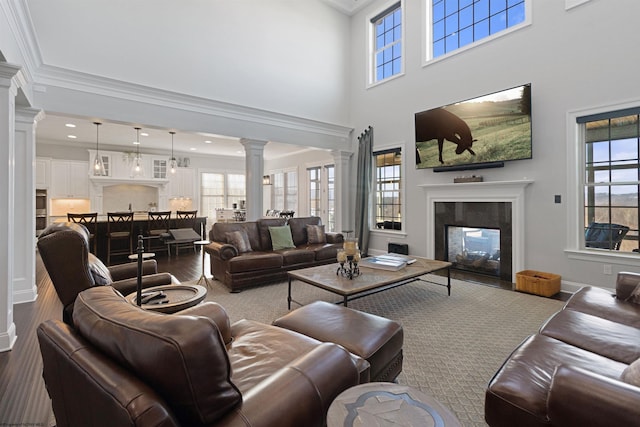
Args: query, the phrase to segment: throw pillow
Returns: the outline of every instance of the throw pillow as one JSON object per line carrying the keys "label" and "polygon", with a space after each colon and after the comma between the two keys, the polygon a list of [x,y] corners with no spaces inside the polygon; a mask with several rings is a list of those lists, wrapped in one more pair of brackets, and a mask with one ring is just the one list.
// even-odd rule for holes
{"label": "throw pillow", "polygon": [[89,270],[94,282],[94,285],[99,286],[107,285],[113,282],[110,272],[101,260],[96,257],[90,252],[88,255],[88,264]]}
{"label": "throw pillow", "polygon": [[640,304],[640,284],[638,284],[626,300],[626,301],[637,304]]}
{"label": "throw pillow", "polygon": [[273,250],[277,250],[291,248],[295,248],[292,236],[290,227],[286,224],[285,226],[269,227],[269,232],[271,237]]}
{"label": "throw pillow", "polygon": [[324,225],[307,225],[306,227],[308,239],[308,243],[311,244],[322,243],[326,243],[326,238],[325,229]]}
{"label": "throw pillow", "polygon": [[640,358],[630,364],[622,373],[621,378],[624,382],[640,387]]}
{"label": "throw pillow", "polygon": [[252,249],[247,232],[244,229],[226,233],[227,243],[235,246],[239,253],[251,252]]}
{"label": "throw pillow", "polygon": [[238,388],[231,382],[231,367],[223,339],[215,323],[210,319],[200,316],[168,315],[142,310],[129,302],[110,286],[90,288],[78,294],[74,305],[73,320],[79,334],[117,363],[133,372],[162,396],[170,404],[181,424],[191,426],[210,426],[243,401]]}

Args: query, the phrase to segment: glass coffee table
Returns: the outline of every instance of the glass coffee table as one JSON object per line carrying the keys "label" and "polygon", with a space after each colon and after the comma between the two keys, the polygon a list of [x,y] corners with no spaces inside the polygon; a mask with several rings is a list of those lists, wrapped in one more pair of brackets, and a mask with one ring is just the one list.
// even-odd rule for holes
{"label": "glass coffee table", "polygon": [[[288,309],[291,309],[291,302],[299,303],[292,298],[292,281],[296,280],[331,292],[343,297],[342,303],[347,307],[348,301],[417,281],[431,283],[447,287],[449,296],[451,292],[450,269],[452,264],[448,262],[417,257],[412,257],[417,261],[397,271],[392,271],[360,266],[360,275],[350,279],[336,273],[339,263],[331,264],[295,270],[288,272]],[[447,285],[426,280],[420,277],[439,270],[447,270]]]}

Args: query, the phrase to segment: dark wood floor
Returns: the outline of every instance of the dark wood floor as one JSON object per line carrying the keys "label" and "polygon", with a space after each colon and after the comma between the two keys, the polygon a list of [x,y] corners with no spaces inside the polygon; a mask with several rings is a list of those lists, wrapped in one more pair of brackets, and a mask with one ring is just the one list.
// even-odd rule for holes
{"label": "dark wood floor", "polygon": [[[42,322],[48,319],[61,319],[62,307],[44,267],[39,257],[36,259],[36,280],[38,291],[38,296],[35,302],[15,305],[13,317],[18,338],[12,350],[0,354],[0,425],[22,425],[45,426],[50,425],[50,402],[41,376],[42,368],[41,358],[36,336],[36,328]],[[179,255],[170,258],[162,254],[157,258],[159,271],[169,271],[182,282],[197,280],[202,273],[201,252],[194,253],[191,249],[181,250]],[[205,259],[205,272],[210,277],[208,255]]]}

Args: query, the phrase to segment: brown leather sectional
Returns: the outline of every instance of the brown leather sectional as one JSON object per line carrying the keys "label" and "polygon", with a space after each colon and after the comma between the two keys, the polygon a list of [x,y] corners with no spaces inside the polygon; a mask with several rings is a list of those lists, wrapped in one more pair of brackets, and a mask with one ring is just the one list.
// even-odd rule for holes
{"label": "brown leather sectional", "polygon": [[[209,233],[209,239],[212,243],[205,247],[206,252],[210,254],[211,271],[215,278],[223,283],[232,291],[236,292],[248,287],[284,280],[287,276],[287,271],[291,270],[336,262],[337,250],[342,247],[344,239],[341,233],[326,232],[326,243],[308,243],[307,225],[321,225],[321,219],[317,217],[298,217],[296,218],[263,218],[253,222],[215,223]],[[277,250],[273,250],[269,227],[283,226],[289,224],[295,248]],[[251,252],[241,252],[233,245],[228,242],[228,233],[244,229],[248,236],[251,248]]]}
{"label": "brown leather sectional", "polygon": [[562,310],[547,320],[538,333],[526,339],[508,358],[489,383],[485,398],[485,419],[491,427],[576,426],[625,426],[640,425],[640,384],[631,384],[622,380],[623,371],[640,358],[640,305],[634,302],[633,291],[640,282],[640,273],[619,273],[615,295],[601,288],[585,287],[576,292],[567,302]]}

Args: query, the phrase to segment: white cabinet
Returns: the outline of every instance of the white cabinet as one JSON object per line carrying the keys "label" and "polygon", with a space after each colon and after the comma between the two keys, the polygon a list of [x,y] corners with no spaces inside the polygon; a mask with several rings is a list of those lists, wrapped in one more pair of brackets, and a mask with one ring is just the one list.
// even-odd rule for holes
{"label": "white cabinet", "polygon": [[169,178],[167,171],[168,171],[168,159],[165,157],[151,157],[151,166],[152,164],[151,170],[150,177],[154,179],[165,179]]}
{"label": "white cabinet", "polygon": [[196,183],[195,176],[195,170],[188,168],[177,168],[175,174],[168,173],[169,183],[169,198],[188,198],[192,199],[195,198],[195,187]]}
{"label": "white cabinet", "polygon": [[50,181],[50,159],[40,158],[36,158],[35,163],[35,169],[36,173],[35,182],[35,189],[48,189]]}
{"label": "white cabinet", "polygon": [[79,161],[51,160],[50,198],[89,198],[89,166],[88,162]]}

